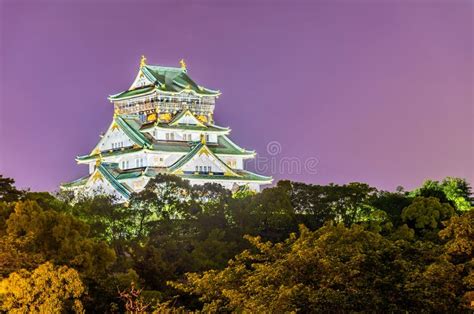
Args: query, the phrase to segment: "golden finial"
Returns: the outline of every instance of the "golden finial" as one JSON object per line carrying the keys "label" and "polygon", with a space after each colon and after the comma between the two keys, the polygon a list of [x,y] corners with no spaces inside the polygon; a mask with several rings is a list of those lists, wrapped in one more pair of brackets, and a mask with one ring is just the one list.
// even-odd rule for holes
{"label": "golden finial", "polygon": [[96,167],[100,166],[102,162],[102,156],[100,152],[99,151],[99,155],[97,159],[96,160],[96,164],[95,162]]}
{"label": "golden finial", "polygon": [[143,54],[141,57],[140,64],[140,68],[145,66],[146,64],[146,58]]}
{"label": "golden finial", "polygon": [[206,143],[206,138],[205,134],[201,134],[201,144],[205,145]]}
{"label": "golden finial", "polygon": [[181,59],[180,61],[181,69],[186,70],[186,64],[184,60],[185,59]]}

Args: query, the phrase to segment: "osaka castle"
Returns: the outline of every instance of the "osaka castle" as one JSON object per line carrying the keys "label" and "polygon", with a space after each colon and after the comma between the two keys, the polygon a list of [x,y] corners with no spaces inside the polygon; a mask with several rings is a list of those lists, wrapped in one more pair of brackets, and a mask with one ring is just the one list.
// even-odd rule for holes
{"label": "osaka castle", "polygon": [[244,185],[254,191],[260,191],[261,185],[272,183],[272,178],[253,173],[244,169],[244,161],[255,157],[255,152],[240,147],[229,138],[230,129],[216,124],[213,117],[215,104],[221,92],[198,85],[190,76],[182,59],[179,67],[168,67],[146,64],[146,58],[142,56],[138,73],[129,89],[108,97],[114,108],[114,115],[109,127],[89,154],[76,157],[77,162],[88,166],[89,174],[72,182],[61,185],[62,189],[87,194],[112,194],[123,200],[127,200],[133,192],[139,192],[145,187],[149,180],[159,174],[170,174],[179,176],[193,184],[217,183],[233,191]]}

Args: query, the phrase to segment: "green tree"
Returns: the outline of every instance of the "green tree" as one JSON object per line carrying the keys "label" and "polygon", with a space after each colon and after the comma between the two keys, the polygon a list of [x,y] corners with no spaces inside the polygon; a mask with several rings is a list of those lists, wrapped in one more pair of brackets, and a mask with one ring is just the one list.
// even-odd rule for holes
{"label": "green tree", "polygon": [[66,266],[55,267],[48,262],[41,265],[33,271],[22,270],[12,273],[0,282],[0,309],[13,313],[61,313],[66,312],[83,313],[83,307],[80,299],[85,292],[85,288],[77,271]]}
{"label": "green tree", "polygon": [[448,203],[458,210],[469,210],[472,206],[473,199],[472,198],[472,193],[470,184],[464,179],[452,177],[447,177],[442,182],[430,180],[425,181],[421,187],[416,189],[409,193],[413,197],[421,196],[424,197],[435,197],[439,199],[441,203]]}
{"label": "green tree", "polygon": [[255,249],[242,252],[229,262],[224,270],[211,270],[201,274],[195,273],[186,274],[186,281],[172,282],[172,286],[186,293],[198,296],[203,305],[202,311],[207,312],[405,312],[445,312],[461,310],[460,301],[465,291],[458,268],[444,258],[442,246],[428,241],[417,241],[393,240],[378,233],[369,231],[355,224],[348,228],[341,224],[336,226],[328,225],[313,232],[302,226],[299,236],[293,234],[283,243],[262,242],[259,237],[247,237],[252,243]]}
{"label": "green tree", "polygon": [[285,182],[281,184],[291,185],[290,194],[291,202],[296,212],[301,215],[303,223],[312,229],[319,228],[327,221],[332,221],[341,222],[348,226],[354,223],[362,221],[366,219],[374,209],[371,203],[376,195],[377,190],[367,184],[355,182],[344,185],[340,185],[330,184],[326,186],[314,185],[292,182],[293,183]]}
{"label": "green tree", "polygon": [[452,263],[455,267],[456,273],[460,274],[461,279],[459,280],[463,287],[464,294],[462,298],[462,303],[466,308],[471,309],[474,301],[474,217],[474,210],[471,210],[464,213],[460,216],[452,216],[444,229],[440,233],[440,237],[447,242],[444,244],[445,252],[448,262]]}
{"label": "green tree", "polygon": [[441,186],[448,200],[454,203],[455,207],[459,210],[463,211],[468,210],[472,208],[472,197],[471,187],[468,182],[464,179],[451,177],[447,177],[442,181]]}
{"label": "green tree", "polygon": [[35,201],[25,201],[16,203],[14,212],[9,217],[7,221],[7,233],[8,237],[24,242],[23,247],[26,252],[33,254],[42,254],[46,260],[51,260],[58,264],[63,264],[71,266],[88,275],[92,275],[105,274],[110,266],[115,260],[115,255],[113,250],[109,249],[106,243],[94,239],[89,237],[89,229],[88,225],[67,213],[58,212],[54,210],[41,208]]}
{"label": "green tree", "polygon": [[402,211],[402,220],[417,231],[421,235],[428,235],[433,238],[442,227],[442,222],[454,215],[454,210],[448,203],[440,203],[439,199],[432,197],[424,198],[426,197],[418,197],[413,200],[413,202]]}
{"label": "green tree", "polygon": [[412,201],[412,198],[400,192],[392,192],[380,191],[372,201],[371,205],[376,208],[382,210],[387,213],[394,226],[400,226],[402,223],[401,215],[404,208],[410,205]]}
{"label": "green tree", "polygon": [[25,192],[17,190],[15,186],[14,185],[15,181],[13,179],[9,178],[4,178],[3,175],[0,175],[0,201],[9,202],[17,201],[17,200],[21,199]]}

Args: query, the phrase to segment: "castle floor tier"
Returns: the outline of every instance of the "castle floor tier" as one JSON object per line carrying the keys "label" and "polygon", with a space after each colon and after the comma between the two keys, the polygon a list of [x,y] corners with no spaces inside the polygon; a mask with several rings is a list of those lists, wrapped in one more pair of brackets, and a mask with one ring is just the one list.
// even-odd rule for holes
{"label": "castle floor tier", "polygon": [[213,119],[215,102],[221,92],[199,86],[189,77],[183,59],[179,68],[147,65],[143,56],[138,74],[131,87],[127,91],[108,97],[114,105],[114,115],[112,123],[90,154],[76,157],[78,164],[88,164],[90,174],[77,180],[62,185],[61,189],[90,194],[101,193],[112,194],[123,200],[127,200],[132,193],[141,191],[150,179],[159,174],[173,174],[189,180],[191,184],[218,183],[229,189],[236,189],[241,186],[247,186],[252,190],[259,192],[261,185],[272,183],[272,178],[260,175],[244,170],[244,160],[255,157],[255,152],[243,149],[229,139],[230,129],[216,125]]}

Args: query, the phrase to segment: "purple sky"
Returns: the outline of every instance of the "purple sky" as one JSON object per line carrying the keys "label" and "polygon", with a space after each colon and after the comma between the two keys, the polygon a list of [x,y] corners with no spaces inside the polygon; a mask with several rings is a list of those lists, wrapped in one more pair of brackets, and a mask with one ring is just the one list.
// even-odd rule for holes
{"label": "purple sky", "polygon": [[86,166],[75,165],[74,156],[89,153],[111,121],[113,108],[105,97],[128,88],[137,73],[140,54],[146,54],[149,63],[176,66],[182,57],[187,61],[189,74],[200,84],[223,92],[216,106],[216,123],[233,128],[231,138],[245,148],[254,149],[263,157],[269,156],[266,151],[267,143],[274,141],[281,143],[282,151],[275,159],[295,157],[303,161],[314,156],[319,160],[316,173],[267,173],[275,177],[315,183],[362,181],[383,189],[393,190],[399,184],[411,189],[427,178],[440,179],[446,176],[461,176],[474,183],[473,94],[473,1],[416,1],[278,1],[193,1],[103,1],[34,1],[0,0],[0,173],[15,178],[20,187],[30,187],[34,190],[55,190],[60,182],[72,180],[87,173]]}

